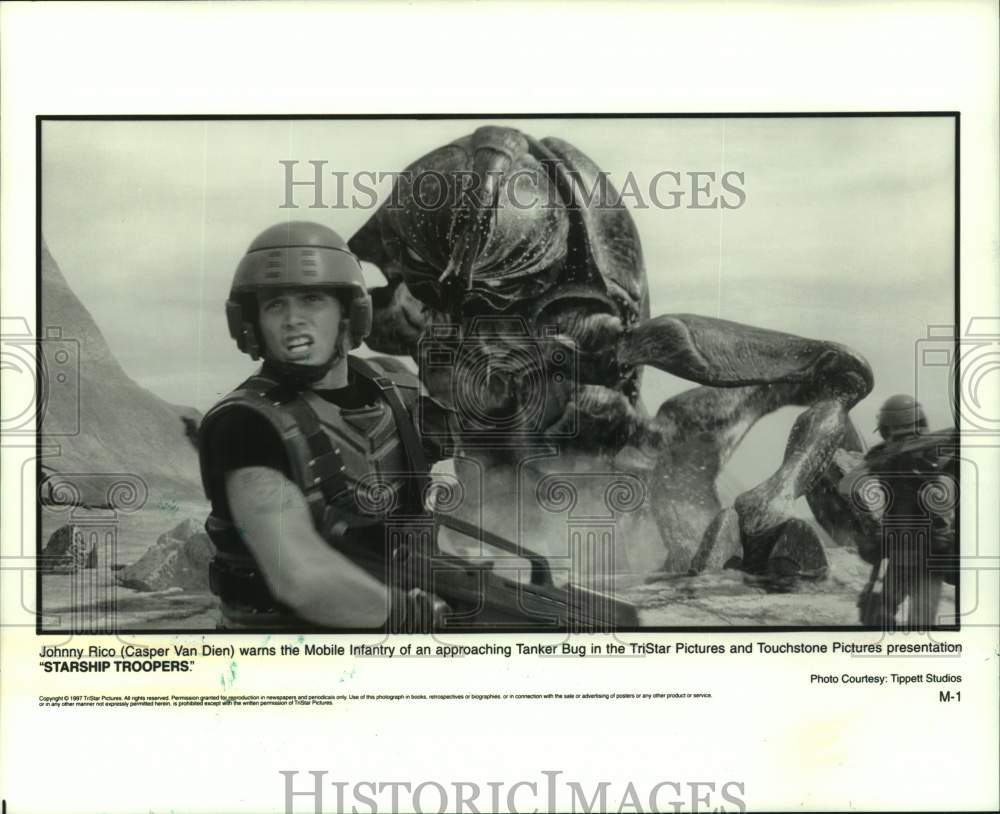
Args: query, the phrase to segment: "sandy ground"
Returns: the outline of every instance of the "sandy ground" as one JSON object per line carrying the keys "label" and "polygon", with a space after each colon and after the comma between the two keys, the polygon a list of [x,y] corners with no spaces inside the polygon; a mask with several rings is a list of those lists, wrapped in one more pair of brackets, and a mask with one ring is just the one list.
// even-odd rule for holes
{"label": "sandy ground", "polygon": [[[853,549],[832,548],[827,550],[831,573],[824,581],[801,582],[794,593],[770,593],[757,581],[738,571],[729,570],[693,576],[674,576],[624,589],[623,597],[639,607],[641,624],[651,626],[794,626],[817,627],[858,625],[857,599],[869,576],[870,568]],[[939,610],[942,624],[951,624],[955,611],[955,589],[945,585]]]}
{"label": "sandy ground", "polygon": [[208,503],[164,500],[131,514],[93,510],[65,509],[59,512],[47,507],[42,513],[42,540],[46,541],[61,526],[70,522],[98,531],[105,547],[99,558],[99,567],[72,574],[42,574],[42,629],[47,630],[94,630],[168,629],[203,630],[215,628],[218,614],[216,598],[208,593],[185,592],[179,589],[156,592],[141,592],[116,585],[110,565],[135,563],[159,537],[187,518],[205,518],[208,513]]}
{"label": "sandy ground", "polygon": [[72,522],[98,530],[103,537],[106,532],[112,532],[114,540],[108,553],[109,563],[130,564],[138,560],[147,549],[164,533],[170,530],[187,518],[195,518],[202,522],[209,512],[209,503],[201,501],[176,501],[166,499],[149,503],[139,511],[128,513],[118,511],[59,507],[45,507],[41,513],[41,538],[44,544],[59,527]]}
{"label": "sandy ground", "polygon": [[[619,580],[619,595],[637,606],[642,626],[661,627],[796,626],[851,626],[857,624],[856,600],[867,579],[869,568],[851,548],[829,548],[830,574],[823,582],[802,582],[794,593],[769,593],[762,585],[738,571],[727,570],[694,576],[678,575],[648,581],[642,574]],[[184,503],[149,507],[134,514],[110,518],[97,512],[76,512],[72,520],[113,532],[106,559],[97,569],[87,569],[76,574],[43,574],[43,630],[167,629],[214,630],[218,615],[217,602],[211,594],[180,591],[140,592],[117,586],[110,565],[134,563],[158,537],[188,517],[202,518],[208,513],[206,504]],[[43,540],[71,518],[68,512],[47,512],[43,512]],[[940,611],[943,617],[955,614],[954,589],[945,585]]]}
{"label": "sandy ground", "polygon": [[109,581],[105,590],[82,590],[71,575],[45,575],[43,579],[43,630],[50,631],[70,630],[99,633],[112,631],[169,629],[197,631],[214,629],[218,619],[217,600],[212,594],[187,592],[178,589],[158,592],[140,592],[118,586]]}

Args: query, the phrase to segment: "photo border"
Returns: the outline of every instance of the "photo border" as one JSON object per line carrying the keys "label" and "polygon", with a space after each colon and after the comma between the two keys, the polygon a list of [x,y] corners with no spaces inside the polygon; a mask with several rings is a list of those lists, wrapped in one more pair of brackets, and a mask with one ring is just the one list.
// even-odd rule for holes
{"label": "photo border", "polygon": [[[960,304],[961,271],[960,134],[961,111],[930,110],[900,111],[759,112],[519,113],[442,113],[276,114],[41,114],[35,115],[35,155],[36,211],[35,216],[36,358],[41,360],[43,287],[42,282],[42,187],[43,124],[48,121],[308,121],[375,121],[589,119],[723,119],[952,118],[954,125],[954,193],[953,274],[955,363],[950,373],[953,396],[952,411],[958,425],[961,414],[961,359],[959,354],[961,317]],[[49,636],[84,635],[102,636],[135,635],[258,635],[262,633],[337,636],[382,633],[380,628],[345,628],[314,630],[275,627],[236,629],[163,628],[131,628],[97,632],[74,629],[44,630],[42,624],[44,613],[41,571],[36,568],[36,635]],[[879,626],[845,625],[711,626],[616,626],[607,633],[857,633],[883,631]],[[36,564],[43,553],[40,491],[42,483],[42,421],[44,408],[36,411],[35,505],[36,519]],[[448,635],[568,634],[565,628],[542,629],[536,626],[512,626],[499,629],[485,627],[443,631]],[[961,575],[955,586],[955,622],[912,631],[923,633],[961,631]],[[955,518],[956,556],[961,563],[961,510]],[[36,392],[43,393],[43,367],[36,364]],[[959,457],[963,448],[961,428],[956,425]],[[956,484],[961,495],[961,473],[956,471]]]}

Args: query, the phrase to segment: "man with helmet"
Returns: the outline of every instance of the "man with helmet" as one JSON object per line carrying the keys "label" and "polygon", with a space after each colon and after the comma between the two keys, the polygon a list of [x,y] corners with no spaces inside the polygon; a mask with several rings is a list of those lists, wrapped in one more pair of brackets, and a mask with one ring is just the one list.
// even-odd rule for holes
{"label": "man with helmet", "polygon": [[891,397],[884,402],[879,411],[877,419],[877,430],[885,442],[914,437],[928,428],[928,422],[922,406],[911,396],[907,394],[898,394]]}
{"label": "man with helmet", "polygon": [[241,351],[264,362],[260,369],[207,412],[200,429],[201,478],[213,508],[206,527],[216,549],[210,572],[211,589],[220,597],[224,627],[299,630],[313,628],[355,628],[428,629],[443,607],[433,596],[418,589],[402,591],[387,584],[384,524],[390,517],[422,515],[428,456],[416,435],[411,416],[418,399],[425,397],[416,377],[392,359],[363,360],[350,354],[370,331],[372,309],[359,262],[335,231],[315,223],[289,222],[269,227],[254,240],[237,268],[226,309],[230,333]]}
{"label": "man with helmet", "polygon": [[[865,455],[865,474],[876,478],[880,486],[878,506],[872,513],[875,521],[871,535],[860,548],[860,555],[873,566],[872,576],[859,601],[861,620],[864,625],[893,628],[896,614],[904,599],[909,599],[908,627],[925,629],[938,623],[937,612],[943,581],[955,582],[957,570],[946,570],[944,558],[955,555],[954,511],[957,500],[952,456],[946,451],[953,440],[952,433],[927,433],[928,423],[922,406],[911,396],[901,393],[886,400],[878,414],[877,429],[883,440]],[[873,590],[884,559],[886,563],[882,592]]]}

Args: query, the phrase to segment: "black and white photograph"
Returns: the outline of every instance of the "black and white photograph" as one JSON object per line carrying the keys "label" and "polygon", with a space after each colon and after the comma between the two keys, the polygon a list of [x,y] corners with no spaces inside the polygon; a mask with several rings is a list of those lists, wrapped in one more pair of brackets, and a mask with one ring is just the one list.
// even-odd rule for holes
{"label": "black and white photograph", "polygon": [[955,260],[957,116],[949,115],[715,115],[696,116],[40,119],[40,305],[46,396],[39,463],[39,631],[574,631],[652,629],[955,627],[958,471],[952,380],[957,281]]}
{"label": "black and white photograph", "polygon": [[1000,468],[1000,154],[1000,11],[995,0],[594,0],[135,2],[0,3],[0,814],[333,814],[999,810],[1000,518],[996,498]]}

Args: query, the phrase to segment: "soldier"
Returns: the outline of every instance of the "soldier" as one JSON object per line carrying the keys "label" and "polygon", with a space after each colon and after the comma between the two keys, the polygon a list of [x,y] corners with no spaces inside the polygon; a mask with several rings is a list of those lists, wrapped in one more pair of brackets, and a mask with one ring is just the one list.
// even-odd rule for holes
{"label": "soldier", "polygon": [[[860,550],[861,556],[873,565],[872,578],[859,600],[862,624],[893,629],[896,614],[904,599],[909,599],[908,627],[925,629],[937,623],[937,612],[943,581],[953,582],[958,574],[945,572],[940,558],[954,554],[954,478],[949,475],[949,456],[940,453],[949,443],[948,433],[927,433],[928,423],[922,406],[909,395],[894,395],[882,405],[878,415],[878,431],[884,440],[865,455],[865,471],[879,480],[885,500],[880,513],[872,513],[876,524]],[[887,560],[882,593],[873,590],[883,559]]]}
{"label": "soldier", "polygon": [[394,514],[418,515],[423,511],[421,486],[426,484],[427,460],[409,415],[421,393],[419,381],[394,359],[364,360],[350,354],[370,331],[372,310],[359,261],[335,231],[317,224],[291,221],[266,229],[252,243],[236,271],[226,309],[230,333],[243,353],[264,360],[261,369],[209,410],[202,423],[199,442],[203,485],[213,508],[205,526],[217,550],[210,569],[211,587],[220,598],[224,627],[299,630],[313,628],[357,628],[428,629],[444,605],[419,588],[404,592],[386,585],[384,520]]}

